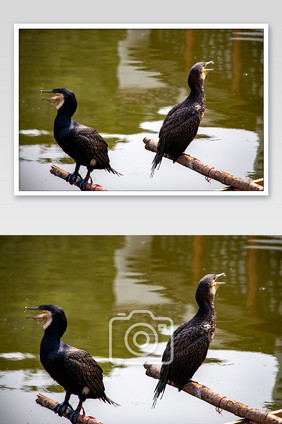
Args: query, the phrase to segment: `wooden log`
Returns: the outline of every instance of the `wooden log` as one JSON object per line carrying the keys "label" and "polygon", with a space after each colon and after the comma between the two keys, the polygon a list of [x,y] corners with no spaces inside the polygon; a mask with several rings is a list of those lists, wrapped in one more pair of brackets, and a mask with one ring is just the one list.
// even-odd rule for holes
{"label": "wooden log", "polygon": [[[53,411],[54,407],[59,403],[47,397],[40,393],[38,393],[37,396],[36,403],[40,405]],[[92,417],[82,416],[84,415],[79,415],[77,419],[77,423],[80,424],[103,424],[99,421],[98,421]],[[69,407],[66,411],[67,413],[71,411]],[[68,418],[65,413],[63,415],[64,417],[68,419]]]}
{"label": "wooden log", "polygon": [[[182,165],[203,175],[207,178],[211,178],[218,181],[227,186],[231,186],[238,190],[243,191],[263,191],[263,187],[259,184],[242,178],[236,177],[226,172],[222,171],[203,163],[198,159],[186,154],[182,154],[177,160],[176,162]],[[157,152],[157,143],[155,140],[149,139],[145,137],[143,141],[145,144],[145,149],[153,152]],[[168,154],[163,156],[171,160],[172,160]]]}
{"label": "wooden log", "polygon": [[[69,172],[66,171],[62,169],[55,165],[52,165],[50,171],[50,173],[65,180]],[[99,185],[94,184],[90,183],[87,183],[86,187],[86,191],[108,191]],[[76,180],[77,181],[73,184],[77,186],[76,182],[79,181],[80,179],[78,176]]]}
{"label": "wooden log", "polygon": [[[249,419],[242,418],[244,419],[238,419],[238,420],[227,423],[224,424],[257,424],[256,422],[248,420]],[[278,410],[272,411],[269,413],[275,416],[280,417],[282,418],[282,409],[280,409]]]}
{"label": "wooden log", "polygon": [[[240,417],[244,417],[259,424],[282,424],[282,419],[269,413],[247,406],[239,402],[231,400],[221,394],[216,393],[207,387],[192,381],[188,383],[183,387],[182,391],[183,391],[209,403],[217,407],[218,408],[223,409],[236,415]],[[156,379],[159,379],[160,375],[160,369],[157,365],[145,363],[144,366],[147,375]],[[174,387],[177,387],[173,382],[171,383],[167,383]]]}
{"label": "wooden log", "polygon": [[[228,187],[224,187],[220,189],[218,190],[220,191],[237,191],[237,189],[235,189],[235,188],[231,186],[226,186]],[[255,180],[252,181],[253,184],[257,184],[263,187],[264,183],[264,179],[262,178]]]}

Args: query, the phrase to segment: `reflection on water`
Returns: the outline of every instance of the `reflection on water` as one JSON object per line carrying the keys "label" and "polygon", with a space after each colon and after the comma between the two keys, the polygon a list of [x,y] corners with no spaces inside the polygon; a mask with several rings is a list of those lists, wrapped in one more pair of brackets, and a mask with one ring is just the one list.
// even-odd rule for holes
{"label": "reflection on water", "polygon": [[[260,178],[263,174],[263,157],[264,149],[263,128],[263,30],[195,29],[143,29],[105,30],[21,29],[20,34],[20,84],[19,88],[20,132],[20,190],[77,190],[49,174],[50,163],[63,164],[66,170],[72,172],[73,163],[56,144],[52,134],[55,108],[40,102],[40,90],[63,86],[75,91],[79,106],[74,119],[88,126],[93,126],[105,137],[110,149],[109,155],[113,167],[123,174],[123,178],[117,178],[102,171],[94,171],[97,182],[111,190],[215,190],[222,187],[217,181],[207,185],[205,178],[180,166],[165,162],[155,177],[150,179],[150,170],[153,154],[145,150],[142,140],[146,136],[157,139],[159,129],[165,116],[160,110],[167,111],[186,97],[188,92],[187,81],[188,71],[195,62],[205,60],[214,60],[214,72],[209,75],[206,82],[206,112],[196,140],[189,146],[188,153],[215,167],[244,178]],[[209,149],[205,143],[209,140]]]}
{"label": "reflection on water", "polygon": [[128,305],[135,305],[137,299],[139,308],[143,305],[157,305],[169,302],[169,300],[164,298],[161,294],[161,292],[164,287],[161,285],[149,285],[147,279],[144,275],[144,272],[132,270],[132,258],[141,257],[139,256],[145,257],[150,255],[150,237],[138,238],[137,244],[135,238],[128,237],[126,243],[119,249],[115,253],[115,264],[117,272],[113,284],[113,288],[115,296],[115,305],[119,308],[125,307],[128,308]]}
{"label": "reflection on water", "polygon": [[[220,416],[213,407],[171,387],[167,386],[163,399],[159,401],[155,410],[151,409],[152,395],[156,381],[145,376],[143,367],[132,366],[123,368],[114,368],[110,378],[106,376],[104,380],[108,395],[113,399],[119,401],[121,407],[115,409],[96,400],[87,400],[84,405],[87,414],[93,415],[104,423],[160,423],[173,418],[182,423],[187,423],[187,413],[193,423],[200,424],[204,422],[215,423],[224,423],[236,419],[233,415],[223,411]],[[219,392],[229,395],[234,399],[240,400],[249,405],[262,407],[272,400],[273,379],[277,373],[277,360],[269,355],[259,353],[213,350],[209,350],[207,362],[197,371],[197,380]],[[36,422],[43,422],[47,424],[58,424],[58,416],[40,407],[35,405],[36,393],[43,392],[47,396],[59,401],[63,400],[64,394],[52,381],[44,371],[38,370],[34,372],[28,371],[12,371],[4,373],[0,380],[1,387],[5,387],[4,396],[9,395],[9,402],[16,392],[17,400],[17,408],[9,408],[10,403],[1,405],[2,415],[5,419],[5,423],[10,424],[17,422],[28,422],[32,424]],[[72,403],[75,407],[77,402],[73,399]],[[100,358],[96,358],[100,362],[103,368]]]}
{"label": "reflection on water", "polygon": [[[156,381],[145,376],[143,365],[136,365],[136,360],[125,346],[119,348],[118,355],[109,363],[109,321],[123,312],[127,316],[134,310],[149,310],[157,317],[169,317],[173,322],[174,328],[192,317],[196,312],[195,291],[199,279],[209,272],[226,272],[226,284],[216,294],[217,330],[206,361],[195,374],[195,379],[218,392],[254,407],[271,410],[281,408],[281,313],[282,237],[230,236],[59,236],[15,237],[0,237],[1,277],[1,297],[0,330],[1,340],[5,340],[0,353],[0,400],[6,423],[25,422],[32,424],[38,422],[51,423],[59,422],[57,417],[34,403],[36,393],[40,391],[59,401],[63,400],[63,391],[42,368],[39,359],[39,346],[42,335],[42,327],[25,320],[24,307],[48,303],[58,304],[65,310],[68,320],[68,328],[63,338],[65,342],[89,351],[101,364],[104,371],[106,388],[109,396],[122,405],[117,410],[92,399],[86,402],[86,412],[106,423],[122,422],[126,423],[153,422],[157,424],[176,417],[179,423],[187,422],[187,412],[194,423],[224,423],[234,418],[225,412],[220,416],[211,406],[169,387],[155,410],[151,410],[152,395]],[[159,337],[155,356],[160,357],[169,334],[164,332]],[[126,329],[120,326],[114,336],[123,339]],[[140,361],[151,360],[145,348]],[[16,396],[17,408],[9,408]]]}

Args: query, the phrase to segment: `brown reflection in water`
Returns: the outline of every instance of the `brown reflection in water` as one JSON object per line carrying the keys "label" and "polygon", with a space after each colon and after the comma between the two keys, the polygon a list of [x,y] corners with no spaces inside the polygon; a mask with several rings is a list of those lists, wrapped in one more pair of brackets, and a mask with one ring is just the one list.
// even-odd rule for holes
{"label": "brown reflection in water", "polygon": [[193,63],[193,56],[192,52],[193,52],[194,43],[195,31],[191,29],[187,29],[185,32],[185,70],[190,69]]}
{"label": "brown reflection in water", "polygon": [[193,279],[194,285],[197,285],[199,280],[204,276],[202,271],[199,271],[203,268],[201,267],[203,252],[203,236],[194,236],[192,239],[192,250],[193,254],[192,263],[192,269]]}
{"label": "brown reflection in water", "polygon": [[[257,258],[257,249],[250,248],[248,249],[247,264],[247,296],[246,301],[247,313],[251,315],[255,315],[256,307],[255,308],[256,298],[256,294],[258,289],[257,284],[258,278],[257,267],[258,269]],[[255,242],[253,241],[253,237],[248,237],[248,242],[249,246],[255,246]]]}
{"label": "brown reflection in water", "polygon": [[[238,40],[240,39],[234,37],[232,47],[232,81],[231,88],[233,93],[237,93],[239,92],[242,75],[242,70],[241,49],[241,40]],[[236,32],[237,31],[233,31],[233,36],[235,36]]]}

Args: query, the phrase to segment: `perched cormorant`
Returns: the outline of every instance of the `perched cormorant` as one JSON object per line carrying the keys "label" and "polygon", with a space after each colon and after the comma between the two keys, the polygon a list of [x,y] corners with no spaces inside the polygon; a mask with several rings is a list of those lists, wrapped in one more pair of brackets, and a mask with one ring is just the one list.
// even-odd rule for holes
{"label": "perched cormorant", "polygon": [[181,103],[171,109],[165,119],[159,133],[159,140],[156,154],[152,164],[151,176],[153,176],[156,167],[160,165],[164,154],[168,154],[172,158],[174,163],[178,159],[195,137],[197,133],[199,125],[202,119],[205,109],[205,102],[204,83],[207,72],[212,70],[205,67],[214,62],[198,62],[190,70],[188,78],[188,84],[191,90],[189,96]]}
{"label": "perched cormorant", "polygon": [[[54,407],[54,412],[62,416],[68,407],[72,409],[67,415],[72,423],[76,423],[79,414],[83,403],[87,398],[97,398],[114,406],[118,405],[106,396],[103,381],[102,369],[89,353],[66,344],[60,340],[67,327],[67,320],[63,309],[55,305],[50,304],[47,304],[36,307],[26,307],[25,310],[40,310],[43,314],[25,317],[34,319],[43,326],[44,332],[40,348],[40,360],[43,366],[53,379],[63,386],[66,392],[64,401]],[[75,411],[68,402],[72,393],[79,397],[79,403]]]}
{"label": "perched cormorant", "polygon": [[162,357],[162,365],[160,373],[160,378],[154,391],[153,406],[154,407],[159,396],[164,393],[167,382],[173,382],[177,385],[179,392],[183,387],[192,377],[197,370],[201,365],[206,357],[209,346],[213,338],[216,324],[215,319],[214,300],[216,291],[219,286],[226,283],[215,281],[221,276],[226,276],[223,272],[222,274],[209,274],[202,278],[199,283],[196,292],[196,298],[199,308],[195,316],[189,321],[183,324],[176,329],[168,342]]}
{"label": "perched cormorant", "polygon": [[[79,176],[80,178],[77,184],[81,190],[85,190],[91,172],[95,169],[104,169],[114,174],[121,175],[110,166],[108,154],[108,146],[106,142],[98,132],[94,128],[88,127],[78,123],[71,119],[77,108],[77,103],[75,95],[71,90],[64,88],[58,88],[51,90],[41,90],[41,93],[55,93],[55,97],[43,98],[41,100],[46,100],[54,104],[57,109],[57,115],[54,122],[54,137],[62,149],[71,157],[75,160],[76,164],[75,171],[67,176],[66,180],[72,185]],[[86,176],[83,180],[79,173],[79,169],[81,165],[86,166],[88,171]]]}

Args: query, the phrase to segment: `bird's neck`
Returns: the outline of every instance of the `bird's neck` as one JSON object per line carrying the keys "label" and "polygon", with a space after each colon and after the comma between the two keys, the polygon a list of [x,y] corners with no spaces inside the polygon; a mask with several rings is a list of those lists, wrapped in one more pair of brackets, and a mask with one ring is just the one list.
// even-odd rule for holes
{"label": "bird's neck", "polygon": [[41,341],[40,350],[40,356],[42,360],[42,357],[50,354],[50,353],[58,350],[60,345],[60,338],[53,334],[52,335],[48,334],[45,333]]}
{"label": "bird's neck", "polygon": [[[57,134],[71,127],[72,120],[71,117],[65,114],[59,113],[59,110],[58,112],[54,122],[54,133]],[[56,139],[56,136],[55,137]]]}
{"label": "bird's neck", "polygon": [[197,86],[193,86],[193,88],[191,90],[189,97],[193,99],[197,99],[199,98],[204,100],[205,98],[204,87],[201,85],[195,85]]}
{"label": "bird's neck", "polygon": [[60,117],[60,119],[66,119],[70,120],[76,110],[76,104],[65,102],[57,111],[57,117]]}
{"label": "bird's neck", "polygon": [[198,313],[206,315],[209,314],[213,315],[215,312],[214,303],[212,302],[206,301],[204,300],[199,303],[199,308]]}
{"label": "bird's neck", "polygon": [[62,107],[57,111],[57,113],[56,120],[63,121],[71,121],[71,116],[72,118],[73,113],[72,113],[68,110],[67,110]]}
{"label": "bird's neck", "polygon": [[43,338],[42,339],[42,343],[46,345],[56,344],[60,343],[60,340],[66,330],[66,325],[58,325],[53,322],[45,329]]}

